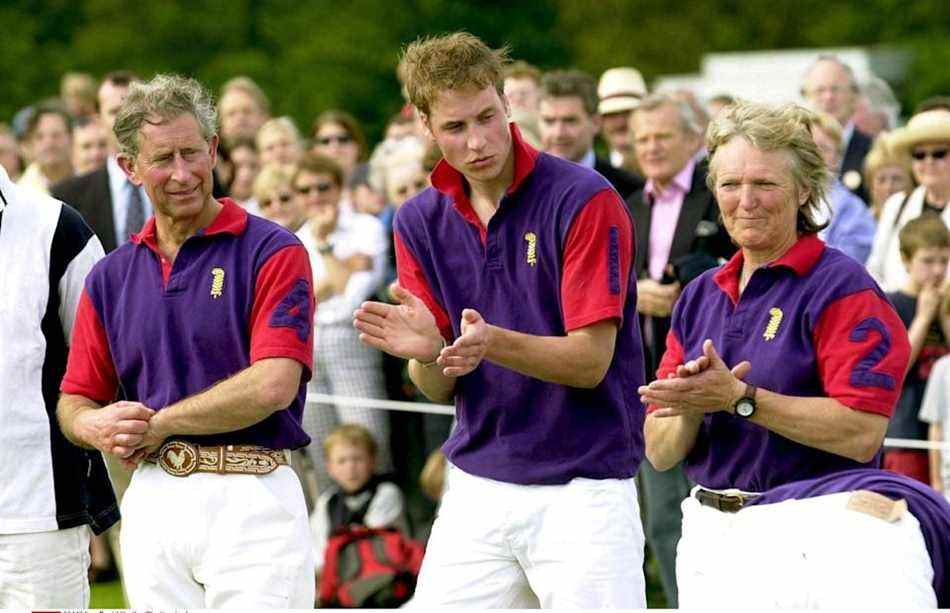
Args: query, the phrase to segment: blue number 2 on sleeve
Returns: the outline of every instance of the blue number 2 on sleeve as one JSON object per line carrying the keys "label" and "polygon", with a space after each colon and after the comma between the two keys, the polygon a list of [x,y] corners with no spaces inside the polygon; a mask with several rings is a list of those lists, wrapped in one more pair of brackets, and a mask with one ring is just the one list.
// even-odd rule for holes
{"label": "blue number 2 on sleeve", "polygon": [[878,318],[870,317],[861,321],[851,332],[849,340],[856,343],[866,341],[871,331],[877,332],[880,336],[880,341],[868,351],[853,368],[850,377],[850,384],[855,387],[875,387],[893,390],[896,385],[894,377],[886,373],[876,372],[871,370],[882,361],[891,348],[891,337],[886,327]]}

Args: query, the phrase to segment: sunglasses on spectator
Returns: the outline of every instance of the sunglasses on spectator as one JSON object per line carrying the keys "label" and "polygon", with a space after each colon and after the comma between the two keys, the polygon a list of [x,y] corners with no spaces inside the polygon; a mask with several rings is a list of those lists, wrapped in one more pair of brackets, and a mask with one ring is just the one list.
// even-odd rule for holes
{"label": "sunglasses on spectator", "polygon": [[914,150],[911,155],[914,160],[921,161],[925,160],[928,156],[935,160],[941,160],[945,158],[949,149],[944,148],[940,149],[936,149],[928,151],[924,150]]}
{"label": "sunglasses on spectator", "polygon": [[266,199],[260,202],[260,206],[263,208],[267,208],[274,204],[275,200],[279,201],[281,204],[285,204],[291,201],[292,198],[292,194],[283,193],[272,199]]}
{"label": "sunglasses on spectator", "polygon": [[304,185],[296,187],[296,191],[300,194],[307,195],[314,191],[318,193],[325,193],[331,191],[336,185],[332,183],[327,182],[323,183],[317,183],[308,185]]}
{"label": "sunglasses on spectator", "polygon": [[353,137],[348,134],[338,134],[336,135],[332,135],[320,137],[317,137],[317,142],[322,146],[327,146],[334,142],[338,144],[348,144],[353,142]]}

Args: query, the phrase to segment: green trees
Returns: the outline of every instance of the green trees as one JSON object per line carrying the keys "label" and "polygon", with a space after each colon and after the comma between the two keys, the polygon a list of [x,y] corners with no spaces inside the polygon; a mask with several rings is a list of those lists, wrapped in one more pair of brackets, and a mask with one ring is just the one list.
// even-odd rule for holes
{"label": "green trees", "polygon": [[306,132],[314,116],[328,107],[343,107],[365,122],[372,137],[378,135],[386,118],[402,105],[394,69],[400,47],[420,35],[467,29],[494,45],[511,44],[513,55],[545,68],[571,66],[597,73],[612,65],[633,64],[649,78],[661,73],[696,72],[705,52],[849,45],[901,44],[916,52],[906,81],[897,88],[904,103],[912,105],[928,95],[950,92],[950,41],[947,37],[950,15],[940,0],[882,0],[829,3],[822,0],[802,0],[793,3],[726,0],[697,0],[674,3],[621,0],[462,1],[458,0],[263,0],[207,0],[128,3],[121,0],[8,0],[0,5],[0,23],[6,24],[0,44],[0,118],[9,119],[16,110],[40,98],[57,94],[59,78],[66,70],[86,70],[98,76],[111,69],[127,68],[147,76],[163,70],[192,74],[216,90],[228,77],[246,73],[260,83],[272,98],[275,113],[292,115]]}

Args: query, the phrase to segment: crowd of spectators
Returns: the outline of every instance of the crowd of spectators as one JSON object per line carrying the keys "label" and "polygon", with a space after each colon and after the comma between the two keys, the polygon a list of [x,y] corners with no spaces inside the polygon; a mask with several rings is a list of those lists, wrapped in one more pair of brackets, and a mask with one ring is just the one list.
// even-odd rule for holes
{"label": "crowd of spectators", "polygon": [[[381,141],[370,143],[358,119],[344,109],[315,109],[313,122],[301,128],[290,116],[273,116],[271,99],[252,79],[241,75],[226,82],[218,95],[220,141],[214,192],[295,232],[310,254],[316,300],[314,362],[310,392],[371,399],[418,400],[401,362],[360,343],[351,317],[362,302],[375,296],[389,300],[388,285],[395,280],[395,251],[391,237],[394,211],[410,197],[429,186],[429,175],[440,156],[410,105],[388,120]],[[834,179],[815,218],[828,225],[818,236],[865,266],[895,304],[914,338],[913,397],[901,398],[899,436],[940,440],[947,434],[946,407],[933,400],[924,422],[917,417],[931,376],[934,397],[947,387],[948,369],[933,367],[950,349],[950,287],[948,281],[950,206],[950,98],[936,96],[911,113],[906,126],[898,127],[899,109],[887,83],[877,77],[860,84],[851,69],[836,57],[820,56],[802,76],[802,103],[816,112],[811,133]],[[626,201],[635,222],[639,310],[649,383],[665,350],[672,310],[684,287],[699,274],[726,261],[735,252],[706,181],[708,162],[702,137],[709,120],[735,101],[726,92],[702,101],[687,91],[649,92],[640,71],[628,66],[610,68],[597,78],[580,71],[543,71],[521,61],[509,65],[504,87],[511,114],[525,141],[544,151],[599,171]],[[116,162],[117,142],[112,126],[128,86],[139,76],[116,70],[97,79],[81,72],[64,75],[59,98],[36,102],[0,125],[0,163],[18,184],[50,194],[80,211],[108,252],[130,239],[152,212],[146,194],[127,181]],[[334,482],[327,436],[342,424],[359,424],[371,436],[374,467],[406,491],[407,508],[399,526],[424,539],[432,519],[435,503],[422,495],[418,480],[423,464],[447,437],[451,421],[443,416],[391,414],[371,406],[309,402],[302,425],[314,441],[298,465],[312,504],[325,506]],[[690,482],[680,469],[659,473],[645,464],[641,473],[647,542],[657,560],[668,605],[676,606],[675,550],[680,528],[679,502],[689,493]],[[894,449],[888,466],[942,490],[948,479],[940,453],[903,453]],[[106,573],[112,564],[103,540],[94,543],[92,573]],[[108,466],[119,497],[129,478],[122,466]]]}

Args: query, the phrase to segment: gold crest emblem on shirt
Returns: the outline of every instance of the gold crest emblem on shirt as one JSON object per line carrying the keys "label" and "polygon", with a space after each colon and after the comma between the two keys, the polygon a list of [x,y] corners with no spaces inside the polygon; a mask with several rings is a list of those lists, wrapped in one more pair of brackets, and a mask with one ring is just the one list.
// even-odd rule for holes
{"label": "gold crest emblem on shirt", "polygon": [[762,337],[767,341],[771,341],[776,337],[778,330],[783,318],[783,314],[782,310],[776,307],[774,307],[769,310],[770,318]]}
{"label": "gold crest emblem on shirt", "polygon": [[537,255],[536,251],[537,239],[536,233],[529,232],[524,235],[524,239],[527,243],[526,260],[530,266],[535,266],[537,263]]}
{"label": "gold crest emblem on shirt", "polygon": [[216,267],[211,270],[212,281],[210,291],[210,296],[214,299],[220,298],[222,296],[225,276],[225,272],[221,267]]}

